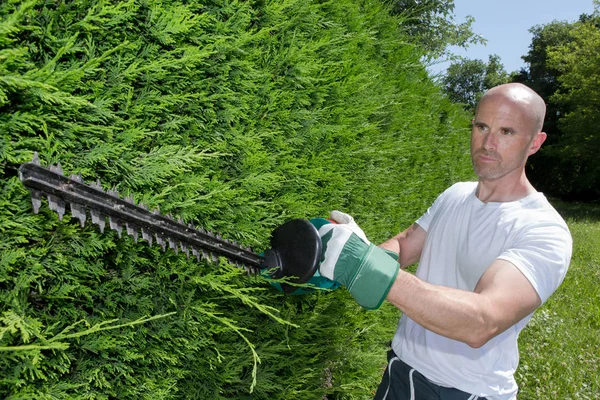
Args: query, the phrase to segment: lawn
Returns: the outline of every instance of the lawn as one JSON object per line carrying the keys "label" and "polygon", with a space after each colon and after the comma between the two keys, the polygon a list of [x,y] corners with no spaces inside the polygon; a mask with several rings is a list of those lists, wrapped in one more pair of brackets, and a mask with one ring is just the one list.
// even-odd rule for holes
{"label": "lawn", "polygon": [[574,240],[573,255],[570,268],[563,284],[544,306],[537,310],[530,323],[523,332],[519,340],[521,357],[520,367],[517,371],[517,378],[520,388],[519,400],[567,399],[600,399],[600,205],[583,205],[554,202],[555,206],[567,221]]}

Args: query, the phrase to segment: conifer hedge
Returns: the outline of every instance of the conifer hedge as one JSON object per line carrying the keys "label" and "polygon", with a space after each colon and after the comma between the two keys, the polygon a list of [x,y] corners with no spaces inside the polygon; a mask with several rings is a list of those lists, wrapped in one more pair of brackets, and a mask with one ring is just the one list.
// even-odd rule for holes
{"label": "conifer hedge", "polygon": [[111,232],[101,233],[91,223],[82,228],[67,215],[62,222],[44,205],[39,215],[33,214],[29,194],[18,179],[17,168],[38,151],[43,164],[60,162],[66,173],[81,172],[88,183],[100,179],[103,185],[201,226],[260,251],[266,247],[271,230],[290,218],[324,216],[333,208],[352,213],[373,241],[383,240],[413,222],[447,185],[469,176],[467,117],[444,99],[419,60],[423,54],[398,33],[401,20],[391,17],[380,2],[372,0],[288,1],[8,0],[0,1],[0,399],[355,399],[372,397],[399,314],[388,305],[375,312],[362,311],[344,290],[290,297],[273,290],[269,284],[234,267],[193,261]]}

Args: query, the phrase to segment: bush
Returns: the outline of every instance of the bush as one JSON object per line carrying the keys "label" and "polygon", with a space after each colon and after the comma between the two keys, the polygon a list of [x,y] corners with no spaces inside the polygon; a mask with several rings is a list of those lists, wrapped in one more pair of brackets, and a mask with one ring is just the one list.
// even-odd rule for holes
{"label": "bush", "polygon": [[420,63],[420,50],[406,43],[397,28],[401,20],[394,18],[376,1],[195,2],[181,1],[117,1],[83,0],[60,2],[8,0],[0,4],[0,348],[0,397],[10,399],[209,398],[298,399],[371,398],[385,363],[385,348],[397,323],[398,311],[388,306],[377,312],[361,311],[344,290],[297,297],[279,294],[260,278],[249,277],[234,267],[192,261],[110,232],[101,235],[91,223],[82,228],[67,215],[61,222],[44,205],[40,214],[32,214],[28,192],[17,179],[17,168],[38,151],[44,164],[60,162],[67,173],[81,172],[87,183],[100,179],[104,186],[192,222],[259,251],[266,247],[271,229],[291,218],[323,216],[333,207],[352,213],[374,241],[383,240],[411,223],[446,186],[469,175],[467,117],[443,98]]}

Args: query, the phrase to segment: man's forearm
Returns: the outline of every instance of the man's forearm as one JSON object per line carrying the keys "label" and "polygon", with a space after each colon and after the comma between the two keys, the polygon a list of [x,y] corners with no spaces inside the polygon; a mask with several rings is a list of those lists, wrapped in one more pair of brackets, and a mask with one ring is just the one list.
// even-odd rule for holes
{"label": "man's forearm", "polygon": [[420,325],[429,330],[443,336],[463,342],[473,347],[479,347],[486,343],[489,339],[497,334],[496,329],[486,318],[484,311],[489,302],[485,296],[472,292],[430,284],[421,280],[412,274],[400,270],[395,282],[387,296],[387,300]]}
{"label": "man's forearm", "polygon": [[383,243],[379,245],[379,247],[396,252],[399,256],[398,261],[402,269],[403,269],[419,260],[425,238],[425,231],[416,224],[412,224],[409,228]]}

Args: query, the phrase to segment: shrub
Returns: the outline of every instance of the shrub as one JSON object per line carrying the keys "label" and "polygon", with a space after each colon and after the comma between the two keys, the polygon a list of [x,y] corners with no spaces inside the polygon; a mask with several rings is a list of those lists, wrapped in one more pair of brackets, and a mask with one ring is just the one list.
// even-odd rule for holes
{"label": "shrub", "polygon": [[420,62],[421,51],[406,42],[397,28],[401,20],[391,17],[379,2],[321,1],[248,2],[128,1],[81,0],[61,2],[8,0],[0,6],[0,398],[153,399],[190,398],[369,398],[377,385],[385,358],[385,348],[397,323],[397,311],[388,306],[377,312],[361,311],[344,290],[298,297],[282,295],[259,278],[249,277],[234,267],[193,261],[110,232],[102,234],[91,223],[82,228],[67,215],[61,222],[44,206],[40,214],[32,214],[28,193],[18,180],[16,169],[38,151],[44,164],[60,162],[67,173],[81,172],[87,182],[100,179],[104,186],[214,231],[260,251],[266,247],[271,230],[290,218],[324,216],[333,208],[351,212],[374,241],[382,240],[411,223],[446,186],[469,175],[467,117],[443,98]]}

